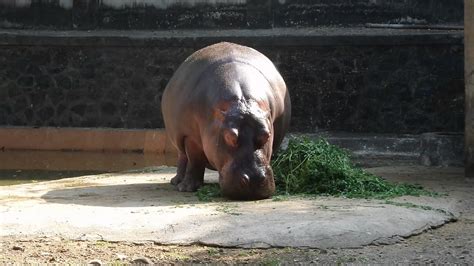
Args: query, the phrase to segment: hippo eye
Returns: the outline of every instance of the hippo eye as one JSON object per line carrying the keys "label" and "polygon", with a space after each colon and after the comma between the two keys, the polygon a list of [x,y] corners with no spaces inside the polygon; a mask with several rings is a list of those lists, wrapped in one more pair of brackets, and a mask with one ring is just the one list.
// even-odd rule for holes
{"label": "hippo eye", "polygon": [[255,145],[257,149],[261,149],[268,141],[270,137],[270,133],[267,131],[263,131],[257,136]]}
{"label": "hippo eye", "polygon": [[234,128],[232,128],[224,130],[224,137],[225,143],[229,146],[233,148],[237,148],[238,146],[238,130]]}

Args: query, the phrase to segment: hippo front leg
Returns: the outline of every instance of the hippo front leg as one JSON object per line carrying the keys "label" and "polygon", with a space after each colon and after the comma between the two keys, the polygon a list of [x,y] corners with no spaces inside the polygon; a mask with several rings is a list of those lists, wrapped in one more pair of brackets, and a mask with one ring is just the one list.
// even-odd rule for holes
{"label": "hippo front leg", "polygon": [[176,186],[177,185],[184,179],[186,171],[187,163],[188,160],[186,154],[181,152],[180,151],[178,155],[177,168],[177,172],[176,176],[171,179],[171,184]]}
{"label": "hippo front leg", "polygon": [[[186,138],[185,143],[186,158],[187,158],[185,171],[184,176],[181,181],[176,185],[178,191],[183,192],[192,192],[196,190],[203,185],[204,181],[204,174],[206,163],[205,156],[201,148],[192,141]],[[178,171],[177,178],[179,178],[180,172],[178,167]]]}

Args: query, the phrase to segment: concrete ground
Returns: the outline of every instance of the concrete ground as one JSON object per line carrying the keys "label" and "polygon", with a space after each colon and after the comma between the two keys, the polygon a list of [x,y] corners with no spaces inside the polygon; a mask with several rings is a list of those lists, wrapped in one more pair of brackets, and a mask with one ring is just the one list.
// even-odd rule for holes
{"label": "concrete ground", "polygon": [[[57,237],[68,240],[93,240],[139,242],[187,245],[196,243],[213,246],[251,248],[285,247],[336,248],[356,248],[369,245],[390,244],[396,243],[405,238],[456,220],[466,212],[472,220],[473,183],[463,180],[461,168],[432,168],[406,165],[370,168],[372,172],[396,181],[421,183],[430,189],[449,194],[438,197],[402,197],[390,201],[376,200],[361,200],[325,197],[318,197],[313,199],[291,198],[280,200],[269,199],[260,201],[240,202],[218,199],[211,203],[200,202],[193,193],[177,193],[169,182],[176,169],[172,167],[147,168],[143,170],[94,175],[36,183],[0,187],[0,237],[26,240]],[[216,182],[216,172],[206,172],[206,182]]]}

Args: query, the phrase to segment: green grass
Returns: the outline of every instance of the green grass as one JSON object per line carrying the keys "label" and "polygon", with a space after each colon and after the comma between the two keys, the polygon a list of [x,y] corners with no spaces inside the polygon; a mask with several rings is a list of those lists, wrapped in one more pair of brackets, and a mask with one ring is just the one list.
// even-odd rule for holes
{"label": "green grass", "polygon": [[203,201],[207,202],[212,201],[216,198],[221,197],[221,194],[219,184],[215,183],[209,183],[211,184],[206,184],[197,190],[196,195],[198,197],[199,201]]}
{"label": "green grass", "polygon": [[382,178],[368,172],[356,166],[351,162],[350,157],[346,151],[334,145],[329,144],[326,140],[322,139],[316,140],[311,140],[307,138],[297,137],[289,140],[288,148],[278,153],[272,160],[272,167],[274,172],[277,194],[290,195],[302,194],[303,195],[324,195],[339,196],[351,198],[373,198],[382,199],[405,195],[411,195],[415,196],[424,195],[433,195],[429,192],[424,190],[418,185],[392,183]]}
{"label": "green grass", "polygon": [[451,217],[454,221],[456,219],[454,214],[448,211],[441,209],[436,208],[429,206],[424,205],[420,205],[408,202],[397,202],[389,200],[385,200],[384,204],[388,204],[396,206],[404,207],[409,208],[416,208],[420,209],[425,210],[437,211],[438,212],[446,215]]}
{"label": "green grass", "polygon": [[[276,189],[275,199],[281,200],[290,195],[309,196],[325,195],[352,198],[367,198],[384,199],[407,195],[417,196],[424,195],[436,195],[425,190],[419,185],[392,183],[380,177],[370,173],[353,164],[348,153],[339,147],[329,144],[325,139],[313,140],[302,137],[296,137],[289,140],[288,148],[279,152],[272,160],[272,168],[274,173]],[[218,184],[209,184],[198,190],[197,195],[200,201],[210,201],[214,198],[221,196]]]}

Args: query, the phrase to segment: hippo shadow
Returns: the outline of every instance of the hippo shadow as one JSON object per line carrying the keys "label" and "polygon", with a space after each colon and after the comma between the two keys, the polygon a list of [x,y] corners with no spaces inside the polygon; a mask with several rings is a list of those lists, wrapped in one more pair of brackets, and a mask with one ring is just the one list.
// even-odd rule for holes
{"label": "hippo shadow", "polygon": [[[103,185],[84,187],[65,188],[49,191],[40,197],[50,203],[68,204],[92,206],[113,207],[138,207],[161,206],[193,205],[206,203],[198,199],[194,192],[178,192],[173,185],[166,183],[137,183],[133,184],[113,185]],[[227,201],[222,198],[217,198],[216,201]]]}

